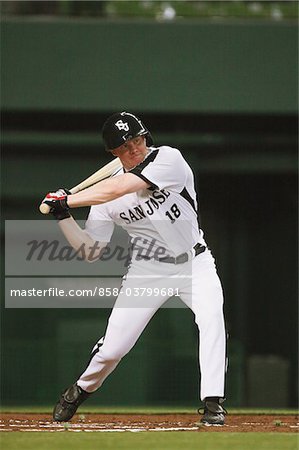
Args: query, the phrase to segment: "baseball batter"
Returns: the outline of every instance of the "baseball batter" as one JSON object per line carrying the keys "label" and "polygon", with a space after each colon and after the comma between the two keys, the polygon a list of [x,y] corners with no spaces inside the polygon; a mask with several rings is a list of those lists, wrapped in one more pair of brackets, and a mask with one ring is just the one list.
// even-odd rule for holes
{"label": "baseball batter", "polygon": [[[96,241],[99,256],[111,238],[115,225],[122,227],[130,236],[132,247],[131,261],[109,319],[105,334],[94,346],[88,365],[77,381],[62,394],[54,409],[53,417],[55,421],[67,421],[71,419],[80,404],[98,389],[124,356],[130,351],[154,314],[177,291],[181,299],[193,312],[200,336],[199,357],[201,376],[200,398],[204,403],[204,413],[200,421],[207,425],[224,425],[225,411],[223,407],[226,364],[226,337],[223,313],[223,295],[213,256],[207,246],[199,221],[198,201],[195,190],[192,170],[178,149],[167,146],[155,147],[150,132],[138,117],[128,112],[120,112],[109,117],[103,126],[103,138],[107,151],[120,158],[123,167],[109,178],[72,196],[64,189],[48,194],[45,199],[64,234],[73,247],[77,250],[83,244],[90,249]],[[92,206],[83,231],[70,214],[69,209]],[[155,286],[155,296],[137,295],[150,287]]]}

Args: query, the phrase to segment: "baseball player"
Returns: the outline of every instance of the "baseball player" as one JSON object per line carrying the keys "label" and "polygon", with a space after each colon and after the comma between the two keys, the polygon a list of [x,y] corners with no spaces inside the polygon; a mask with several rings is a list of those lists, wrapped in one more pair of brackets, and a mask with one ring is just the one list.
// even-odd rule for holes
{"label": "baseball player", "polygon": [[[132,244],[131,261],[110,316],[104,336],[94,346],[87,367],[76,382],[63,393],[54,409],[53,416],[55,421],[68,421],[73,417],[79,405],[98,389],[124,356],[130,351],[154,314],[177,291],[180,298],[193,312],[200,336],[199,361],[201,376],[200,397],[204,404],[204,412],[200,422],[207,425],[223,425],[226,411],[223,407],[226,364],[226,336],[223,313],[223,293],[213,257],[205,242],[203,232],[200,227],[197,201],[192,170],[178,149],[167,146],[154,147],[150,132],[138,117],[128,112],[120,112],[109,117],[103,127],[103,139],[107,150],[120,159],[123,167],[109,178],[73,195],[64,189],[48,194],[43,201],[48,204],[64,235],[75,249],[82,248],[82,243],[89,249],[97,242],[98,257],[111,239],[115,224],[121,227],[129,234]],[[84,230],[80,228],[70,213],[71,208],[91,206]],[[141,295],[154,285],[154,295],[147,296]]]}

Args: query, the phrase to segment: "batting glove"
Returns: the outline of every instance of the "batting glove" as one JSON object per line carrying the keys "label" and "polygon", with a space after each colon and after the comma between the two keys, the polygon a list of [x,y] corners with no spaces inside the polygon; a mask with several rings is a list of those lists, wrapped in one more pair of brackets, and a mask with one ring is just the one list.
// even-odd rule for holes
{"label": "batting glove", "polygon": [[60,221],[61,220],[71,217],[70,213],[69,212],[69,207],[67,203],[67,195],[71,194],[72,193],[68,190],[63,188],[61,188],[55,192],[51,192],[47,194],[42,203],[46,203],[50,208],[50,213],[52,213],[56,220]]}

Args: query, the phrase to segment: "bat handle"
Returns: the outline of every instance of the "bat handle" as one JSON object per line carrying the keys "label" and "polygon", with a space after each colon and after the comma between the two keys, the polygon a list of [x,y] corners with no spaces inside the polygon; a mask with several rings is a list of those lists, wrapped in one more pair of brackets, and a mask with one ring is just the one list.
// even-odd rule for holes
{"label": "bat handle", "polygon": [[39,207],[39,211],[43,214],[49,214],[50,210],[50,206],[45,203],[41,203]]}
{"label": "bat handle", "polygon": [[[45,215],[50,213],[50,207],[49,205],[45,203],[41,203],[39,207],[39,211],[43,214],[45,214]],[[71,194],[73,194],[80,191],[80,188],[77,186],[74,187],[70,189]]]}

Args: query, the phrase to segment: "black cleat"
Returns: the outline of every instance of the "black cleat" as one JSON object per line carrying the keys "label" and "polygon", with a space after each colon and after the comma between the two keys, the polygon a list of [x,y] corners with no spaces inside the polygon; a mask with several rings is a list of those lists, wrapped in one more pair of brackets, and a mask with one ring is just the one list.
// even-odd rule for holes
{"label": "black cleat", "polygon": [[72,418],[80,404],[88,398],[91,394],[84,391],[75,383],[67,389],[61,396],[58,402],[54,407],[53,416],[54,421],[63,422],[67,422]]}
{"label": "black cleat", "polygon": [[225,418],[225,414],[227,414],[227,411],[218,403],[214,401],[205,401],[204,411],[203,416],[200,421],[201,424],[209,426],[212,425],[224,425]]}

